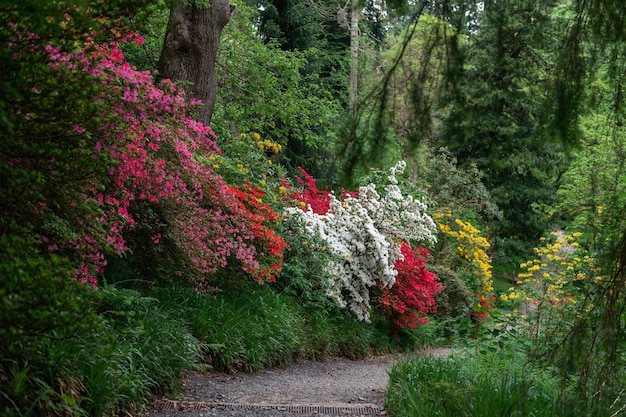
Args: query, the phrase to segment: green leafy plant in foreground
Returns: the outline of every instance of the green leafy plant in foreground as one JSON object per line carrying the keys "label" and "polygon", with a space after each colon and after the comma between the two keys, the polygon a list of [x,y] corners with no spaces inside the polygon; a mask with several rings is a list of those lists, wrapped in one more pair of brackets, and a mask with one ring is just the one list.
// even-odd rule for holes
{"label": "green leafy plant in foreground", "polygon": [[416,357],[396,365],[390,373],[390,381],[386,406],[392,416],[414,416],[418,417],[445,416],[455,417],[524,416],[542,417],[574,415],[567,412],[564,405],[560,400],[558,381],[546,373],[532,368],[521,362],[501,358],[497,355],[471,356],[464,354],[457,354],[448,357],[428,356]]}
{"label": "green leafy plant in foreground", "polygon": [[236,370],[257,371],[272,365],[283,365],[291,361],[300,344],[301,320],[294,299],[282,297],[271,291],[254,285],[249,288],[238,288],[211,295],[196,294],[188,288],[180,287],[163,288],[156,295],[168,309],[189,324],[195,337],[201,342],[205,362],[217,369],[228,371]]}

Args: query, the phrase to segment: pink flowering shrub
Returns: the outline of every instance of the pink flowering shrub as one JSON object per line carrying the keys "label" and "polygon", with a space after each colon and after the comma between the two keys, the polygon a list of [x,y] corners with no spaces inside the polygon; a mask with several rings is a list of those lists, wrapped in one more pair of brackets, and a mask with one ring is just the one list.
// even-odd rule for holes
{"label": "pink flowering shrub", "polygon": [[[42,109],[63,93],[68,101],[80,105],[64,113],[60,106],[49,114],[28,109],[28,102],[18,102],[19,122],[26,127],[54,129],[55,118],[61,117],[65,128],[58,132],[67,142],[67,149],[63,149],[61,141],[46,144],[51,166],[76,164],[65,173],[74,173],[81,178],[73,183],[74,190],[59,190],[52,205],[44,195],[38,195],[36,226],[42,247],[74,260],[77,267],[77,280],[97,286],[97,273],[103,272],[107,254],[121,255],[130,252],[124,234],[133,229],[150,235],[150,241],[157,246],[167,242],[176,247],[180,265],[204,284],[203,276],[232,264],[260,280],[269,279],[280,271],[281,261],[280,241],[264,238],[271,233],[260,225],[259,214],[251,211],[246,199],[232,190],[206,161],[212,155],[221,155],[211,128],[194,121],[192,116],[198,102],[185,100],[184,93],[167,79],[155,87],[150,73],[137,71],[126,62],[120,48],[120,42],[143,42],[142,38],[130,35],[106,44],[99,44],[88,37],[86,45],[78,51],[66,52],[50,44],[44,44],[34,35],[24,36],[16,32],[13,57],[18,60],[34,54],[46,62],[40,78],[32,77],[30,92],[42,99]],[[151,207],[160,207],[158,220],[164,227],[144,221],[141,212]],[[15,169],[32,170],[32,163],[28,157],[16,157],[7,162]],[[261,265],[264,257],[270,257],[267,270]]]}

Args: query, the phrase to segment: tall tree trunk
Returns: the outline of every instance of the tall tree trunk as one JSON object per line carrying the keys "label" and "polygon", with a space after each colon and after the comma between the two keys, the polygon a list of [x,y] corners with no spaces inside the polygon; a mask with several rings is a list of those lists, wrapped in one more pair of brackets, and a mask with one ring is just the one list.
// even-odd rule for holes
{"label": "tall tree trunk", "polygon": [[234,9],[234,5],[230,5],[228,0],[210,0],[209,5],[205,7],[197,6],[195,1],[175,0],[171,10],[163,47],[158,66],[162,78],[168,78],[177,81],[187,81],[192,83],[185,87],[189,96],[202,101],[203,105],[195,118],[206,125],[210,123],[216,100],[217,88],[217,82],[215,66],[222,30],[228,22]]}
{"label": "tall tree trunk", "polygon": [[357,113],[358,79],[358,69],[359,47],[359,32],[358,28],[359,20],[359,14],[360,12],[358,0],[352,0],[351,5],[350,37],[350,53],[351,69],[350,67],[349,110],[350,116],[354,119],[356,119]]}

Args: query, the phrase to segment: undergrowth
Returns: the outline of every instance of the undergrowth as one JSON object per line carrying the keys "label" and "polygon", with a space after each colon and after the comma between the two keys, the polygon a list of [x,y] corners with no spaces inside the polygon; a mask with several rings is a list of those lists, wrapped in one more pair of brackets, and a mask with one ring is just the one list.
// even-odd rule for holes
{"label": "undergrowth", "polygon": [[178,396],[182,376],[195,369],[214,369],[227,372],[236,370],[255,372],[271,366],[284,366],[299,358],[323,359],[332,356],[342,356],[355,359],[400,350],[413,350],[428,339],[428,327],[412,329],[395,338],[388,323],[381,317],[374,315],[372,324],[360,322],[340,310],[329,311],[302,304],[294,297],[254,283],[210,294],[199,294],[181,285],[167,285],[149,289],[125,288],[120,284],[104,285],[97,291],[81,291],[73,298],[81,307],[66,312],[68,326],[47,329],[42,325],[37,334],[22,334],[19,338],[5,332],[6,337],[0,345],[2,357],[0,364],[0,416],[46,415],[111,416],[145,410],[154,395]]}
{"label": "undergrowth", "polygon": [[578,407],[576,393],[567,387],[563,387],[562,380],[545,369],[538,369],[526,361],[497,353],[456,353],[450,356],[421,356],[412,358],[396,364],[390,373],[390,380],[386,401],[386,408],[391,416],[434,417],[501,417],[559,417],[616,416],[611,403],[598,398],[593,400],[594,404],[593,411]]}

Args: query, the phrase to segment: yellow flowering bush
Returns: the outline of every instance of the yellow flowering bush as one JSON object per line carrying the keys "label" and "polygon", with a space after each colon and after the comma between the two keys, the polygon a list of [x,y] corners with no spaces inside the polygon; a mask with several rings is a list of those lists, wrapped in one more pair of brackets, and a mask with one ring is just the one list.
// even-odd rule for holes
{"label": "yellow flowering bush", "polygon": [[472,308],[472,314],[480,319],[486,319],[495,306],[496,299],[492,294],[494,290],[492,278],[492,263],[487,251],[491,246],[486,237],[482,235],[480,230],[469,221],[455,216],[451,210],[439,210],[432,216],[438,226],[440,232],[438,237],[439,242],[435,252],[436,262],[456,272],[463,282],[476,298],[471,300]]}
{"label": "yellow flowering bush", "polygon": [[492,277],[492,263],[487,251],[491,245],[485,237],[481,235],[481,231],[470,223],[454,216],[451,210],[442,210],[436,212],[433,217],[437,224],[440,231],[447,239],[442,239],[443,244],[440,248],[440,254],[447,258],[447,263],[451,263],[458,268],[463,268],[467,273],[470,282],[465,282],[476,291],[487,293],[493,292]]}
{"label": "yellow flowering bush", "polygon": [[543,245],[534,249],[536,257],[519,265],[522,270],[517,276],[517,287],[511,287],[508,293],[500,295],[500,299],[505,303],[516,306],[525,305],[525,311],[532,311],[547,305],[557,306],[574,305],[578,303],[578,298],[582,295],[581,290],[591,280],[596,283],[601,282],[601,277],[596,276],[598,272],[595,260],[587,251],[580,248],[577,239],[581,236],[580,232],[569,235],[562,232],[553,232],[551,242],[542,237]]}
{"label": "yellow flowering bush", "polygon": [[547,238],[541,238],[542,245],[534,249],[535,258],[520,264],[521,272],[517,274],[516,286],[509,288],[508,292],[500,295],[500,301],[502,306],[511,310],[513,314],[504,314],[501,321],[509,327],[523,328],[533,355],[545,355],[555,348],[554,343],[572,332],[575,326],[576,320],[593,309],[593,294],[602,291],[603,281],[598,264],[590,252],[579,245],[580,233],[567,234],[560,232],[554,232]]}

